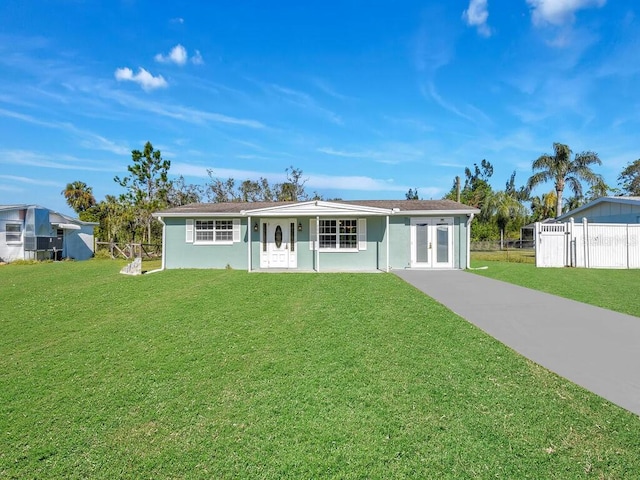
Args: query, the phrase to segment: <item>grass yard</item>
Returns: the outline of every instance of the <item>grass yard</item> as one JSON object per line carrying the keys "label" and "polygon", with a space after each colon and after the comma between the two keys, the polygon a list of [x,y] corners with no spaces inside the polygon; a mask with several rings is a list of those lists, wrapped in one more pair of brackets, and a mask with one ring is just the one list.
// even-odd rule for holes
{"label": "grass yard", "polygon": [[352,478],[393,479],[412,478],[559,478],[637,478],[640,468],[640,419],[521,357],[391,274],[252,274],[229,270],[175,270],[138,277],[119,276],[120,261],[92,261],[0,266],[1,335],[0,340],[0,478]]}
{"label": "grass yard", "polygon": [[640,270],[614,269],[556,268],[536,268],[534,264],[518,263],[488,260],[481,257],[472,257],[471,267],[488,266],[483,270],[473,270],[473,273],[572,299],[616,311],[640,317]]}
{"label": "grass yard", "polygon": [[500,261],[505,262],[535,264],[535,251],[530,249],[507,249],[503,250],[481,251],[471,251],[471,256],[472,262]]}

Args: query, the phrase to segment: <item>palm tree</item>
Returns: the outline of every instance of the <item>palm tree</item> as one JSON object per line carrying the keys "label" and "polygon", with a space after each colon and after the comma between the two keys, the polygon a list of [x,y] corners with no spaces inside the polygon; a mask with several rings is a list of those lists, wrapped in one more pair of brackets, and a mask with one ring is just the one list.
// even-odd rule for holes
{"label": "palm tree", "polygon": [[78,214],[87,210],[97,204],[93,195],[91,187],[87,186],[87,184],[81,181],[75,181],[67,184],[65,189],[61,192],[66,199],[68,205]]}
{"label": "palm tree", "polygon": [[504,191],[497,191],[490,194],[487,199],[480,215],[489,218],[493,217],[500,231],[501,247],[503,249],[503,241],[507,227],[511,222],[518,222],[523,223],[527,215],[526,209],[518,199],[515,194]]}
{"label": "palm tree", "polygon": [[532,221],[541,221],[555,216],[555,210],[557,203],[557,199],[555,191],[553,190],[548,193],[531,198]]}
{"label": "palm tree", "polygon": [[562,212],[562,199],[565,186],[569,186],[576,197],[582,197],[582,180],[591,186],[603,182],[602,176],[593,172],[591,165],[602,165],[601,161],[595,152],[588,151],[577,154],[571,161],[572,150],[566,145],[554,142],[553,146],[555,155],[543,155],[534,161],[531,169],[535,172],[529,179],[527,186],[530,190],[538,185],[553,180],[556,194],[556,216],[560,216]]}

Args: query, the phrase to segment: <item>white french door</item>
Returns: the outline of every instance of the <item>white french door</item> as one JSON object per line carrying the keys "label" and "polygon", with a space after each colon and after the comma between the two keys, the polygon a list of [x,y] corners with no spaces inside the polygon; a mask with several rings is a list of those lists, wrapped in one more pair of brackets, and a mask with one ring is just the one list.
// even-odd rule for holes
{"label": "white french door", "polygon": [[411,260],[410,264],[412,268],[453,268],[453,218],[449,217],[441,218],[411,218]]}

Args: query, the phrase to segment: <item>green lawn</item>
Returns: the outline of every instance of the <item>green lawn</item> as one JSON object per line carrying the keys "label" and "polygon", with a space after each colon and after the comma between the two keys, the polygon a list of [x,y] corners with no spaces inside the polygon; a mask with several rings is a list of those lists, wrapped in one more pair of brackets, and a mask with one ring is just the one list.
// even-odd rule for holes
{"label": "green lawn", "polygon": [[472,255],[472,267],[489,267],[481,270],[473,270],[474,273],[511,283],[546,292],[620,312],[640,317],[640,270],[594,269],[572,268],[536,268],[534,264],[493,261]]}
{"label": "green lawn", "polygon": [[640,419],[633,415],[527,361],[391,274],[256,274],[227,270],[177,270],[136,277],[118,275],[122,262],[92,261],[0,266],[0,478],[374,478],[532,478],[636,478],[640,469]]}

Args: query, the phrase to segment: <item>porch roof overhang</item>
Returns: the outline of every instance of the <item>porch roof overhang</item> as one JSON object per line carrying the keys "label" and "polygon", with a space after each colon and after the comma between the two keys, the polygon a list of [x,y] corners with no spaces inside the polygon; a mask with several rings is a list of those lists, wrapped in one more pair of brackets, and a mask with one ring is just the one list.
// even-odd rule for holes
{"label": "porch roof overhang", "polygon": [[51,225],[64,230],[80,230],[81,226],[75,224],[67,223],[52,223]]}

